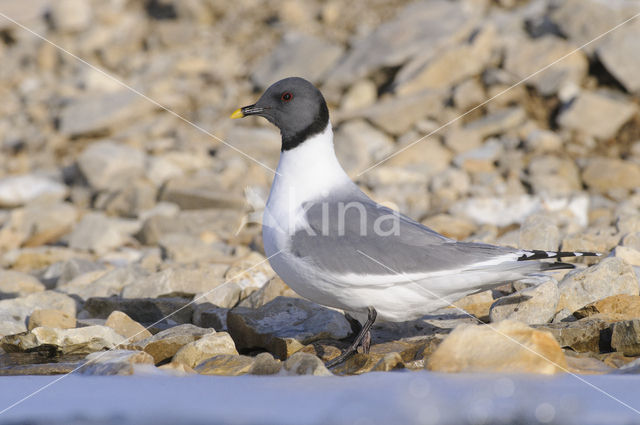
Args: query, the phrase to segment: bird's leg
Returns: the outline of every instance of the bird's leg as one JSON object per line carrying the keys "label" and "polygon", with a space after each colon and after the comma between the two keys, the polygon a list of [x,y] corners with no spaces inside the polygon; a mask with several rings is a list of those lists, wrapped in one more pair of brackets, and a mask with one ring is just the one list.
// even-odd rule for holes
{"label": "bird's leg", "polygon": [[357,351],[358,346],[362,345],[364,353],[368,353],[371,341],[370,330],[376,319],[377,313],[373,307],[368,307],[368,317],[360,332],[352,343],[342,354],[326,363],[326,367],[332,367],[343,362]]}

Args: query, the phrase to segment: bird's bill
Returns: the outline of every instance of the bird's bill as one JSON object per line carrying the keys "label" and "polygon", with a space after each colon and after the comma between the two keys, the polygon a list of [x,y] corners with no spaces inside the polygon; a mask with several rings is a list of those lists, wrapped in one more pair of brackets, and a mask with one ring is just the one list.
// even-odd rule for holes
{"label": "bird's bill", "polygon": [[251,115],[260,115],[264,110],[264,108],[255,106],[256,105],[251,105],[240,108],[239,108],[232,113],[230,117],[232,119],[242,118]]}

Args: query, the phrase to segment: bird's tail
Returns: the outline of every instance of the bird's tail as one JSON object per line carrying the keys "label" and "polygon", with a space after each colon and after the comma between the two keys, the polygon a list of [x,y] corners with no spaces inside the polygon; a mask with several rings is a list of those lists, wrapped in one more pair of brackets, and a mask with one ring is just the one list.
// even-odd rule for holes
{"label": "bird's tail", "polygon": [[[602,253],[590,252],[557,251],[531,250],[523,250],[517,260],[522,261],[538,260],[568,257],[597,256],[602,256]],[[572,264],[560,262],[553,263],[540,263],[544,270],[567,269],[572,269],[576,267]]]}

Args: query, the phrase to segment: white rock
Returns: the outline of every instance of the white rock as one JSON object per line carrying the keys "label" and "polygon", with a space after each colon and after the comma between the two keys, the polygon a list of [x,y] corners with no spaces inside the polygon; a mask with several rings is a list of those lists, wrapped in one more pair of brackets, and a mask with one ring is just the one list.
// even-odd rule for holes
{"label": "white rock", "polygon": [[540,324],[549,322],[555,316],[559,293],[555,279],[549,277],[542,283],[507,296],[499,298],[492,304],[490,312],[490,321],[495,322],[507,319],[515,320],[529,324]]}
{"label": "white rock", "polygon": [[0,207],[15,207],[20,206],[37,199],[60,200],[66,197],[68,193],[68,189],[65,185],[46,177],[33,174],[11,176],[0,179]]}
{"label": "white rock", "polygon": [[126,186],[133,180],[143,175],[145,171],[145,154],[139,150],[126,145],[108,141],[100,141],[92,144],[82,152],[78,159],[78,166],[87,179],[90,185],[96,190],[115,189]]}

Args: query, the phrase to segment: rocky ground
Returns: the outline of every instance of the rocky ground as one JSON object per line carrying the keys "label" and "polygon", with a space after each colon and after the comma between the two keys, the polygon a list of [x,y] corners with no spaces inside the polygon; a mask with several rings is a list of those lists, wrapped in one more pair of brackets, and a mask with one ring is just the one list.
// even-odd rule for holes
{"label": "rocky ground", "polygon": [[[77,373],[98,375],[144,373],[231,375],[346,375],[395,370],[615,373],[640,372],[640,117],[637,98],[640,93],[640,19],[631,22],[575,53],[571,52],[640,11],[640,1],[606,2],[587,0],[350,1],[348,8],[340,1],[170,1],[0,0],[0,12],[50,40],[56,47],[0,16],[0,290],[0,375]],[[303,76],[318,84],[329,101],[340,161],[367,193],[451,237],[534,249],[599,251],[605,259],[579,259],[577,271],[555,274],[540,283],[518,282],[468,297],[451,307],[411,323],[375,325],[372,350],[329,370],[323,365],[348,344],[352,329],[343,314],[297,297],[271,270],[262,251],[259,219],[272,177],[271,171],[234,149],[238,149],[274,169],[279,155],[279,134],[260,119],[228,120],[234,108],[251,103],[271,83],[289,74]],[[369,166],[437,129],[434,134],[363,174]],[[61,50],[65,50],[117,77],[123,85]]]}

